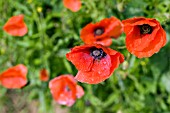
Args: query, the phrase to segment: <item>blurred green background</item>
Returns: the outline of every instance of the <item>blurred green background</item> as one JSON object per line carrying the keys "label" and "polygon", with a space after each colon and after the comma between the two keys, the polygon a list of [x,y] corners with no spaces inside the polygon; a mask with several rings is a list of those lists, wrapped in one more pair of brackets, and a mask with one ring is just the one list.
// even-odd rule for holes
{"label": "blurred green background", "polygon": [[[82,0],[82,7],[78,12],[74,13],[67,9],[63,5],[62,0],[0,0],[0,73],[10,67],[21,63],[26,65],[29,71],[27,77],[31,83],[22,89],[14,90],[6,89],[0,85],[0,113],[170,113],[170,35],[170,0]],[[41,82],[39,79],[39,70],[45,68],[49,70],[51,79],[62,74],[71,74],[76,75],[77,71],[75,67],[70,62],[66,60],[65,54],[70,51],[70,48],[83,43],[79,37],[81,29],[90,22],[96,22],[111,16],[115,16],[121,20],[137,16],[141,16],[155,18],[158,20],[166,31],[168,41],[165,47],[164,47],[156,54],[149,58],[138,59],[127,51],[125,47],[125,34],[122,34],[119,39],[113,41],[111,48],[121,52],[125,57],[125,62],[115,71],[111,77],[104,82],[96,85],[91,85],[79,83],[85,90],[85,94],[83,98],[77,100],[75,104],[71,107],[60,106],[55,103],[50,93],[48,86],[48,82]],[[9,35],[2,30],[3,26],[10,17],[19,14],[24,14],[24,18],[29,30],[25,36],[21,37],[13,37]]]}

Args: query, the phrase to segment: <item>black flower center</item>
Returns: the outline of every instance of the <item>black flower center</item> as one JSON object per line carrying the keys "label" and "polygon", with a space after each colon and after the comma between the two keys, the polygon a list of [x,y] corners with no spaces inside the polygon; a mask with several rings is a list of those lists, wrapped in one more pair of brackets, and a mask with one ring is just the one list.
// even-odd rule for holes
{"label": "black flower center", "polygon": [[94,34],[95,36],[99,36],[103,34],[104,33],[104,29],[102,28],[98,28],[94,30]]}
{"label": "black flower center", "polygon": [[65,87],[65,91],[69,92],[71,90],[67,84]]}
{"label": "black flower center", "polygon": [[143,34],[151,34],[153,30],[151,26],[147,24],[144,24],[139,26],[140,28],[140,33]]}
{"label": "black flower center", "polygon": [[90,54],[95,60],[99,60],[107,55],[106,54],[101,48],[91,48],[90,50]]}

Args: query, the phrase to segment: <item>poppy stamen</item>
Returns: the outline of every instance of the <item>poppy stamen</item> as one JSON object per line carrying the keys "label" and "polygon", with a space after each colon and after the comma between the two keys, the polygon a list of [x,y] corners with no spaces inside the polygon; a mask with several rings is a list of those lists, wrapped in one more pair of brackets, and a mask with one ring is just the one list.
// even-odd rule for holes
{"label": "poppy stamen", "polygon": [[90,50],[90,54],[96,61],[96,59],[99,60],[107,55],[106,54],[101,48],[93,48],[91,49]]}
{"label": "poppy stamen", "polygon": [[104,33],[104,29],[102,28],[98,28],[94,30],[94,34],[95,36],[99,36],[103,34]]}
{"label": "poppy stamen", "polygon": [[67,84],[65,87],[65,91],[67,91],[67,92],[71,91],[71,90]]}
{"label": "poppy stamen", "polygon": [[140,33],[143,34],[151,34],[153,30],[151,26],[147,24],[142,24],[144,25],[140,25]]}

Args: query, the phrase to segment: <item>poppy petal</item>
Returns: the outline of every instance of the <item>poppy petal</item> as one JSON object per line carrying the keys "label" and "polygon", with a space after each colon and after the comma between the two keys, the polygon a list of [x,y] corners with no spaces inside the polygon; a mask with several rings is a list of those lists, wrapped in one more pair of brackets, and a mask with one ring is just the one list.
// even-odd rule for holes
{"label": "poppy petal", "polygon": [[88,55],[91,54],[87,51],[86,53],[86,51],[78,52],[74,52],[74,50],[71,52],[66,54],[67,59],[71,61],[76,67],[78,70],[86,71],[90,70],[91,64],[92,66],[93,58],[90,56]]}
{"label": "poppy petal", "polygon": [[117,68],[118,68],[119,64],[123,62],[124,60],[124,56],[122,54],[118,53],[115,55],[111,55],[112,63],[111,61],[112,65],[110,69],[111,74],[110,72],[111,75],[113,71]]}
{"label": "poppy petal", "polygon": [[91,69],[91,71],[83,71],[79,70],[75,78],[77,80],[81,82],[83,82],[91,84],[96,84],[101,82],[110,77],[110,68],[112,64],[111,65],[111,60],[109,55],[107,55],[107,56],[99,61],[97,60],[95,60]]}
{"label": "poppy petal", "polygon": [[72,106],[74,104],[77,97],[77,85],[75,80],[73,76],[71,75],[62,75],[53,79],[49,82],[49,86],[51,93],[53,97],[56,102],[62,105]]}
{"label": "poppy petal", "polygon": [[8,69],[2,73],[0,75],[0,82],[4,87],[8,88],[12,88],[12,89],[16,88],[20,88],[26,85],[27,81],[26,75],[27,73],[27,69],[24,65],[20,64],[19,65],[12,67]]}
{"label": "poppy petal", "polygon": [[102,39],[99,39],[94,43],[99,44],[107,46],[110,46],[112,43],[112,39],[110,38],[106,38]]}
{"label": "poppy petal", "polygon": [[61,92],[63,91],[62,86],[64,86],[64,83],[61,83],[63,82],[58,79],[60,78],[56,78],[52,79],[49,83],[49,87],[52,95],[55,100],[58,100],[60,93]]}
{"label": "poppy petal", "polygon": [[126,38],[126,45],[130,47],[127,48],[131,47],[133,50],[139,51],[143,50],[145,47],[149,46],[151,41],[154,40],[155,37],[157,33],[160,28],[159,27],[155,27],[157,28],[154,28],[153,32],[150,34],[141,35],[140,32],[141,31],[137,28],[134,28],[132,32],[131,31],[131,35],[130,33]]}
{"label": "poppy petal", "polygon": [[71,92],[65,92],[60,95],[59,96],[57,102],[62,105],[67,105],[68,107],[72,106],[75,102],[75,100],[76,99],[72,98]]}
{"label": "poppy petal", "polygon": [[25,78],[19,77],[7,77],[2,79],[0,80],[2,81],[0,81],[3,86],[9,89],[20,88],[21,88],[26,85],[27,81],[26,82]]}
{"label": "poppy petal", "polygon": [[124,25],[124,31],[126,35],[132,34],[130,33],[133,32],[134,28],[134,26],[130,25],[126,25],[128,26]]}
{"label": "poppy petal", "polygon": [[[111,45],[110,43],[111,39],[109,40],[109,44],[107,40],[106,44],[102,42],[103,43],[100,43],[100,41],[110,38],[118,38],[121,34],[123,31],[123,25],[120,20],[115,17],[109,17],[111,18],[106,18],[102,20],[99,22],[92,24],[94,23],[90,23],[88,24],[81,30],[80,37],[84,42],[86,44],[92,44],[96,43],[101,44],[105,46],[109,46]],[[96,35],[96,30],[98,30],[102,33],[100,35]]]}
{"label": "poppy petal", "polygon": [[156,27],[157,23],[155,20],[156,19],[148,18],[147,19],[143,17],[135,17],[133,18],[127,19],[122,21],[122,22],[125,26],[128,25],[132,25],[133,26],[138,25],[149,24],[149,25],[154,27],[155,25]]}
{"label": "poppy petal", "polygon": [[81,6],[81,1],[79,0],[63,0],[63,2],[64,6],[73,12],[76,12],[80,10]]}
{"label": "poppy petal", "polygon": [[[107,54],[112,55],[116,55],[118,52],[110,48],[106,48],[108,49]],[[106,51],[105,50],[105,52],[106,52]]]}
{"label": "poppy petal", "polygon": [[137,25],[149,24],[149,25],[153,27],[157,26],[157,23],[156,23],[152,21],[149,20],[151,19],[144,19],[146,20],[141,20],[134,23],[132,25],[136,26]]}
{"label": "poppy petal", "polygon": [[137,55],[138,58],[149,57],[153,55],[155,53],[159,51],[162,46],[164,42],[162,41],[164,41],[163,38],[162,34],[161,32],[157,33],[157,37],[154,38],[156,39],[151,42],[152,44],[144,49],[145,50],[139,51],[134,51],[133,53]]}
{"label": "poppy petal", "polygon": [[17,15],[19,16],[14,16],[10,18],[4,26],[3,29],[5,31],[9,34],[13,36],[24,36],[28,31],[26,24],[25,25],[23,18],[24,20],[24,16],[22,15]]}
{"label": "poppy petal", "polygon": [[163,45],[161,46],[165,46],[165,45],[167,41],[168,40],[164,37],[166,37],[166,33],[162,27],[160,30],[160,32],[164,33],[163,34],[162,38],[163,42]]}
{"label": "poppy petal", "polygon": [[84,94],[84,91],[82,87],[78,85],[76,87],[77,93],[76,94],[77,98],[81,98]]}
{"label": "poppy petal", "polygon": [[114,38],[116,39],[117,38],[122,34],[123,30],[123,23],[122,25],[121,21],[114,17],[111,17],[112,23],[111,21],[112,25],[111,23],[109,27],[108,25],[109,28],[107,29],[110,29],[109,35]]}
{"label": "poppy petal", "polygon": [[145,19],[144,17],[133,17],[135,18],[131,18],[124,20],[122,20],[122,23],[125,25],[123,26],[128,25],[132,25],[132,24],[142,20],[146,20]]}
{"label": "poppy petal", "polygon": [[46,69],[42,69],[41,71],[40,69],[40,80],[43,81],[48,81],[49,77],[48,71]]}

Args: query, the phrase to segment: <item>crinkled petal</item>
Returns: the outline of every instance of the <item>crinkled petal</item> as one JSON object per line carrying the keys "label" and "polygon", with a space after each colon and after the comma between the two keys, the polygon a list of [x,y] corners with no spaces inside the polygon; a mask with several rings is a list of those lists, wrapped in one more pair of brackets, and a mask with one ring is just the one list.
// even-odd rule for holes
{"label": "crinkled petal", "polygon": [[109,25],[107,29],[110,29],[109,36],[114,37],[112,38],[117,38],[122,34],[123,30],[123,25],[120,20],[114,17],[111,17],[112,21],[110,22],[113,23]]}
{"label": "crinkled petal", "polygon": [[110,69],[110,73],[112,74],[117,67],[118,69],[119,64],[123,62],[124,61],[124,57],[121,53],[117,52],[115,55],[111,55],[111,61],[112,65]]}
{"label": "crinkled petal", "polygon": [[122,21],[122,22],[124,25],[124,33],[125,31],[126,35],[131,34],[132,30],[133,32],[134,27],[138,26],[139,25],[148,24],[153,27],[155,27],[158,23],[154,20],[156,19],[152,19],[148,18],[146,19],[143,17],[136,17],[128,19]]}
{"label": "crinkled petal", "polygon": [[100,44],[104,46],[110,46],[112,43],[112,39],[110,38],[103,38],[105,39],[100,39],[95,42],[95,43]]}
{"label": "crinkled petal", "polygon": [[62,92],[64,93],[60,94],[58,100],[55,100],[59,103],[57,104],[65,105],[70,107],[71,106],[75,103],[76,100],[77,99],[72,97],[72,92]]}
{"label": "crinkled petal", "polygon": [[122,19],[122,23],[125,25],[134,25],[132,26],[137,25],[142,25],[146,23],[147,25],[148,23],[152,26],[156,26],[157,24],[156,25],[157,21],[156,23],[155,19],[142,17],[133,17],[135,18],[131,18],[123,20]]}
{"label": "crinkled petal", "polygon": [[150,21],[150,19],[146,19],[144,20],[140,20],[132,24],[132,25],[137,26],[135,25],[140,25],[147,24],[153,27],[157,26],[157,23],[153,22],[155,21]]}
{"label": "crinkled petal", "polygon": [[108,53],[106,54],[113,55],[114,55],[118,53],[117,51],[110,48],[106,48],[108,49]]}
{"label": "crinkled petal", "polygon": [[64,85],[64,83],[62,83],[62,81],[56,77],[57,78],[52,79],[49,83],[49,85],[50,91],[53,97],[56,101],[59,99],[59,95],[62,93]]}
{"label": "crinkled petal", "polygon": [[89,70],[92,64],[93,60],[93,58],[91,57],[89,52],[85,52],[81,51],[83,52],[71,52],[66,54],[67,59],[71,61],[75,66],[78,70],[87,71]]}
{"label": "crinkled petal", "polygon": [[106,53],[108,53],[108,49],[101,45],[97,44],[93,44],[91,45],[87,45],[77,46],[72,49],[71,52],[70,52],[66,54],[66,58],[74,64],[78,70],[87,71],[91,70],[91,68],[93,64],[93,60],[94,60],[92,56],[90,54],[90,48],[96,47],[97,48],[102,48],[102,50]]}
{"label": "crinkled petal", "polygon": [[83,82],[91,84],[96,84],[101,82],[110,77],[110,68],[112,64],[111,63],[111,59],[109,55],[105,56],[103,59],[99,60],[94,60],[93,66],[92,67],[90,71],[83,71],[79,70],[75,78],[76,79],[81,82]]}
{"label": "crinkled petal", "polygon": [[165,36],[161,33],[163,32],[158,32],[155,38],[150,44],[150,45],[146,47],[146,48],[141,51],[133,51],[133,55],[134,53],[138,58],[149,57],[153,55],[154,53],[158,52],[163,45],[165,37],[162,36]]}
{"label": "crinkled petal", "polygon": [[80,38],[87,44],[93,44],[91,43],[95,42],[96,39],[94,37],[94,32],[95,28],[99,27],[98,26],[92,23],[87,24],[81,31],[80,34]]}
{"label": "crinkled petal", "polygon": [[[163,47],[166,43],[166,34],[165,32],[158,21],[156,19],[146,18],[131,18],[133,19],[128,19],[123,21],[125,33],[126,33],[126,46],[129,52],[130,52],[135,55],[139,58],[148,57],[152,56],[153,54],[159,51],[161,47]],[[147,24],[151,26],[153,30],[151,34],[141,34],[140,31],[139,25],[144,25],[142,24]]]}
{"label": "crinkled petal", "polygon": [[74,103],[76,99],[77,90],[76,87],[76,82],[73,77],[74,76],[68,75],[62,75],[53,79],[49,82],[49,87],[52,95],[55,100],[56,101],[60,104],[63,105],[72,106]]}
{"label": "crinkled petal", "polygon": [[132,24],[139,21],[144,20],[146,19],[143,17],[133,17],[135,18],[131,18],[123,20],[122,19],[122,23],[125,25]]}
{"label": "crinkled petal", "polygon": [[134,29],[134,26],[132,25],[124,25],[124,31],[126,35],[128,35],[132,33]]}
{"label": "crinkled petal", "polygon": [[140,32],[139,27],[138,29],[137,27],[132,30],[134,31],[130,33],[132,34],[127,35],[126,38],[126,46],[130,46],[127,48],[130,48],[136,51],[140,51],[147,47],[150,43],[153,39],[154,40],[155,37],[157,33],[160,28],[158,27],[154,28],[153,32],[150,34],[141,35]]}
{"label": "crinkled petal", "polygon": [[160,32],[164,35],[162,37],[163,43],[162,47],[165,46],[165,45],[167,41],[166,37],[166,33],[162,27],[161,26]]}

